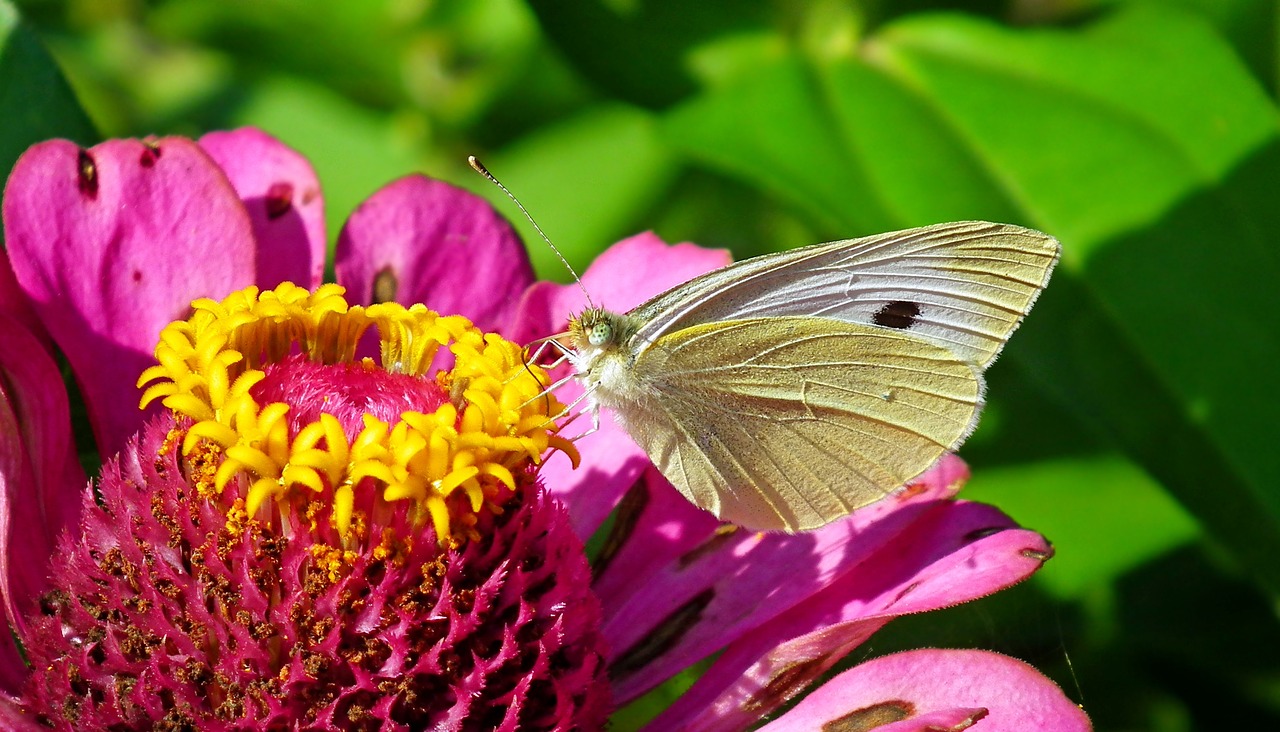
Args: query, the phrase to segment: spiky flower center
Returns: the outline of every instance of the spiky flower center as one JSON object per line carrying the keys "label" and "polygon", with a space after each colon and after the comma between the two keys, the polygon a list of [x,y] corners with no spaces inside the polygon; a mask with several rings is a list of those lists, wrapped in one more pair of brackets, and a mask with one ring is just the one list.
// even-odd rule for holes
{"label": "spiky flower center", "polygon": [[[441,540],[473,538],[477,512],[498,509],[532,465],[540,463],[551,448],[576,456],[572,444],[557,435],[553,418],[561,407],[545,390],[549,380],[540,368],[523,360],[521,348],[495,335],[483,333],[462,316],[441,316],[420,305],[382,303],[366,307],[347,305],[340,285],[323,285],[314,294],[287,282],[273,290],[244,289],[218,302],[206,299],[195,301],[191,317],[165,327],[155,352],[158,363],[141,375],[142,407],[157,400],[189,421],[180,449],[190,466],[189,476],[202,498],[220,497],[234,481],[244,485],[244,509],[252,519],[283,521],[292,515],[312,517],[325,513],[345,545],[360,541],[369,516],[360,510],[362,486],[377,493],[373,506],[406,502],[412,522],[430,521]],[[389,419],[378,418],[374,404],[346,421],[306,398],[311,414],[296,420],[299,404],[262,400],[271,367],[292,362],[375,371],[430,383],[443,398],[432,411],[404,410]],[[382,362],[356,358],[363,337],[372,328],[376,331]],[[432,372],[434,363],[451,359],[453,367]],[[308,529],[304,526],[284,526],[285,531]]]}
{"label": "spiky flower center", "polygon": [[[538,482],[537,466],[553,448],[575,454],[553,424],[561,405],[545,392],[548,378],[510,342],[480,332],[465,319],[397,305],[349,306],[336,285],[312,293],[284,284],[272,291],[244,290],[220,302],[198,300],[189,319],[166,327],[156,352],[159,364],[143,374],[144,405],[159,400],[171,411],[155,416],[102,471],[95,496],[85,496],[82,532],[63,537],[50,569],[55,588],[43,596],[23,641],[33,669],[23,689],[21,712],[49,729],[178,730],[308,729],[334,732],[425,729],[554,731],[601,729],[609,707],[599,603],[592,593],[586,557],[564,509]],[[382,362],[356,357],[376,336]]]}

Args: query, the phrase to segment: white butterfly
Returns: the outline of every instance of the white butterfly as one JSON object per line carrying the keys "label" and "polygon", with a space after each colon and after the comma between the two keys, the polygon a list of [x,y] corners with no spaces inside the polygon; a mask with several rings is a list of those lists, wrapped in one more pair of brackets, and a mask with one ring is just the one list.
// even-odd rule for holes
{"label": "white butterfly", "polygon": [[608,406],[664,475],[692,502],[726,520],[752,529],[793,531],[815,528],[885,496],[921,474],[973,432],[983,401],[983,374],[1042,291],[1059,256],[1059,243],[1049,235],[1016,226],[981,222],[956,222],[831,243],[745,260],[686,282],[621,315],[592,307],[570,321],[566,351],[595,409]]}

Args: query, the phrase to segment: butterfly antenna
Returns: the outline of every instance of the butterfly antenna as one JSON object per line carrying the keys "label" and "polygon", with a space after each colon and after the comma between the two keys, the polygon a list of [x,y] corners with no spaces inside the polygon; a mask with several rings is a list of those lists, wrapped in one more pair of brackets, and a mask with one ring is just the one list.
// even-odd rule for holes
{"label": "butterfly antenna", "polygon": [[529,212],[510,190],[493,175],[475,156],[471,154],[468,158],[468,162],[472,168],[486,178],[503,192],[518,208],[542,239],[551,249],[574,279],[584,296],[589,307],[595,308],[594,303],[576,271],[561,252],[543,231]]}

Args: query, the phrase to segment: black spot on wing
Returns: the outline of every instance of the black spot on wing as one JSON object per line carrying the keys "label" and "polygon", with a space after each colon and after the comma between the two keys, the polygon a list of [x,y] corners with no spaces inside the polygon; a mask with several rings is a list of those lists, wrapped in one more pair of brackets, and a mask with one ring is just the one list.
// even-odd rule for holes
{"label": "black spot on wing", "polygon": [[886,304],[873,315],[873,323],[880,326],[903,330],[909,329],[918,321],[921,311],[919,304],[911,301],[894,301]]}

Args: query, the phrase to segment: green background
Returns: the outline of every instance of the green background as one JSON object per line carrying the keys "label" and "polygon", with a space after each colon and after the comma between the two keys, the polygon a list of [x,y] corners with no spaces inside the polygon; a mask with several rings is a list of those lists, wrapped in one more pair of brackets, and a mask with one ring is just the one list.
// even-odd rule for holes
{"label": "green background", "polygon": [[[945,220],[980,218],[1026,224],[1061,238],[1065,255],[1049,289],[990,375],[990,405],[978,432],[961,451],[975,471],[965,496],[995,504],[1053,541],[1058,555],[1033,580],[981,602],[896,622],[849,660],[926,645],[986,647],[1024,658],[1051,675],[1103,730],[1271,729],[1280,725],[1280,471],[1277,467],[1280,341],[1280,130],[1277,119],[1279,4],[1273,0],[1092,0],[809,2],[646,0],[35,0],[0,2],[0,169],[7,170],[28,143],[59,135],[89,144],[103,137],[201,133],[243,125],[261,126],[309,156],[324,184],[331,240],[356,204],[393,178],[417,170],[473,188],[513,216],[512,207],[465,166],[465,155],[476,153],[514,191],[578,269],[611,242],[637,231],[733,249],[736,257]],[[615,730],[632,729],[679,690],[686,677],[616,715]],[[564,280],[563,268],[520,221],[541,276]]]}

